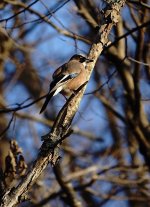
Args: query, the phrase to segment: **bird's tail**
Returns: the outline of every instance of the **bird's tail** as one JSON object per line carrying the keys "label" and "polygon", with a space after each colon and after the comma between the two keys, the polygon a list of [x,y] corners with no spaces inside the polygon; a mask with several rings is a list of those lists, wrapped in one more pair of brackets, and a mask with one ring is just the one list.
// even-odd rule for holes
{"label": "bird's tail", "polygon": [[50,100],[54,94],[55,91],[50,93],[46,96],[46,99],[40,111],[41,114],[46,108]]}

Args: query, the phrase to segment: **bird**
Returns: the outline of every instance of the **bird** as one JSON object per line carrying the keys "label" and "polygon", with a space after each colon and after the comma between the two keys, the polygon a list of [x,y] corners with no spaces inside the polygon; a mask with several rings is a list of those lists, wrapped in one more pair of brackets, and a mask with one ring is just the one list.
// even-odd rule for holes
{"label": "bird", "polygon": [[83,84],[86,82],[86,70],[85,70],[87,62],[93,62],[93,60],[86,57],[82,55],[76,54],[72,56],[69,61],[64,64],[57,69],[55,71],[52,76],[53,79],[50,85],[49,91],[47,95],[44,103],[40,111],[41,114],[46,108],[51,98],[59,93],[61,93],[63,96],[68,97]]}

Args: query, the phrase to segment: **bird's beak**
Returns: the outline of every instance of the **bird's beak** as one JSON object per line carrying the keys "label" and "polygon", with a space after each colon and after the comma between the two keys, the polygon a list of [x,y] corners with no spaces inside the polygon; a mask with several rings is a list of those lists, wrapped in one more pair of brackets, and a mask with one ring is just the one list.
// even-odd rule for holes
{"label": "bird's beak", "polygon": [[93,60],[91,59],[86,58],[86,63],[93,62]]}

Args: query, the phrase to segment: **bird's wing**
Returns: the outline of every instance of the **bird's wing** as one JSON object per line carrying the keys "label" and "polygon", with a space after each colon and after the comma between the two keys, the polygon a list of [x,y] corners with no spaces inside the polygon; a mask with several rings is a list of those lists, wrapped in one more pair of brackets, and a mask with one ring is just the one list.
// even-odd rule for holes
{"label": "bird's wing", "polygon": [[57,69],[55,71],[52,76],[54,78],[52,79],[56,79],[60,77],[61,77],[62,74],[66,73],[66,72],[68,69],[68,63],[66,63],[64,64]]}
{"label": "bird's wing", "polygon": [[56,92],[55,95],[60,92],[63,88],[63,87],[68,81],[73,79],[74,78],[78,76],[78,73],[73,73],[71,74],[61,74],[56,78],[53,80],[50,86],[50,93],[54,91]]}
{"label": "bird's wing", "polygon": [[52,76],[53,78],[54,79],[58,77],[62,72],[62,70],[64,66],[59,67],[57,70],[56,69]]}
{"label": "bird's wing", "polygon": [[65,64],[56,70],[53,75],[53,80],[50,85],[50,89],[47,96],[45,101],[40,112],[41,114],[44,111],[47,105],[52,97],[53,96],[57,95],[61,90],[63,90],[64,87],[67,82],[68,84],[68,81],[73,79],[74,78],[78,76],[78,73],[72,73],[68,74],[67,69],[68,65],[67,63]]}

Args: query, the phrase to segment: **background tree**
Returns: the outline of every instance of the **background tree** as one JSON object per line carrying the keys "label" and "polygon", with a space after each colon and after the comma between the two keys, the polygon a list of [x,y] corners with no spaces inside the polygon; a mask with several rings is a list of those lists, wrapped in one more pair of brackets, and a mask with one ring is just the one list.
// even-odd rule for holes
{"label": "background tree", "polygon": [[[150,94],[149,86],[150,82],[150,57],[149,28],[150,22],[148,1],[127,1],[123,9],[118,23],[115,11],[112,7],[112,1],[107,1],[111,7],[106,6],[106,2],[100,1],[80,0],[46,1],[42,0],[28,1],[14,1],[6,0],[0,3],[0,114],[0,132],[1,136],[0,149],[0,179],[0,194],[2,199],[4,193],[25,179],[23,184],[31,185],[26,195],[16,190],[11,198],[18,198],[21,206],[42,206],[46,205],[57,206],[121,206],[149,206],[150,196],[150,173],[150,127],[149,120],[150,110],[149,106]],[[48,91],[51,75],[55,69],[68,60],[75,53],[87,54],[95,60],[96,64],[79,108],[71,126],[73,131],[71,135],[63,141],[59,150],[62,158],[55,167],[49,165],[42,173],[34,183],[29,183],[25,176],[38,153],[42,143],[40,137],[48,133],[54,122],[57,124],[58,113],[65,103],[64,98],[60,95],[52,99],[43,115],[38,115],[43,102],[43,98]],[[107,40],[103,38],[101,31],[105,32],[103,26],[107,19],[107,25],[116,24],[109,35]],[[108,44],[99,43],[104,51],[97,49],[101,54],[98,59],[92,49],[95,42],[97,43],[101,39]],[[32,171],[36,175],[41,173]],[[121,1],[117,1],[118,5]]]}

